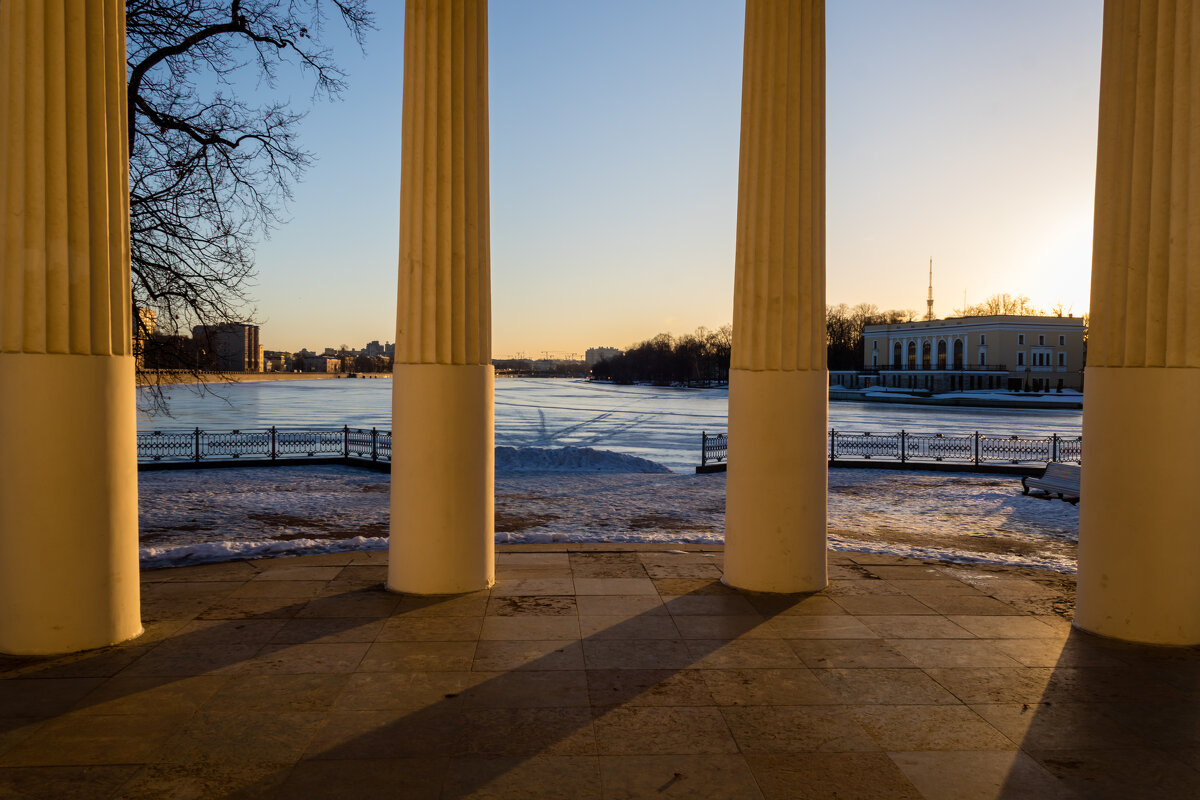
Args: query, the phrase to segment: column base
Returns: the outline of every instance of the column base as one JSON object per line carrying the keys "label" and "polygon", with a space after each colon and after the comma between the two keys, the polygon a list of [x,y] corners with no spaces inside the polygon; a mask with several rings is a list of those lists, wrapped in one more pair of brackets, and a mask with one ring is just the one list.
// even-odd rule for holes
{"label": "column base", "polygon": [[819,591],[827,585],[826,528],[827,453],[825,444],[829,379],[825,370],[759,372],[735,369],[730,372],[729,413],[729,439],[725,538],[726,548],[724,582],[734,587],[759,592],[792,593]]}
{"label": "column base", "polygon": [[0,355],[0,529],[0,652],[15,654],[56,654],[107,646],[141,634],[138,547],[135,378],[132,357],[46,354],[4,353]]}
{"label": "column base", "polygon": [[494,435],[493,368],[489,365],[423,365],[397,364],[393,374],[393,434],[388,589],[398,592],[427,595],[456,594],[486,589],[494,583]]}
{"label": "column base", "polygon": [[1081,488],[1076,627],[1096,634],[1134,642],[1170,645],[1200,645],[1200,458],[1200,417],[1197,413],[1197,399],[1200,395],[1200,368],[1128,368],[1087,367],[1083,419],[1085,449]]}

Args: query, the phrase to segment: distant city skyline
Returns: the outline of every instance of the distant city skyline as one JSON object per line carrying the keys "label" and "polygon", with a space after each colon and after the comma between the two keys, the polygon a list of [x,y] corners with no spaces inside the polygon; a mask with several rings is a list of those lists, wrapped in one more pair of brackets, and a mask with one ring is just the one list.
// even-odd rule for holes
{"label": "distant city skyline", "polygon": [[[491,5],[490,58],[493,353],[580,353],[597,346],[625,347],[662,332],[681,334],[731,323],[744,3],[739,0],[621,0],[595,5],[531,0]],[[1078,316],[1088,308],[1101,16],[1101,0],[964,4],[953,0],[840,0],[827,6],[827,302],[912,309],[923,316],[929,257],[933,257],[935,312],[939,317],[998,292],[1029,296],[1035,306],[1062,305]],[[363,60],[344,38],[332,37],[351,76],[345,102],[314,106],[300,133],[319,160],[296,192],[285,224],[258,248],[257,319],[273,349],[296,350],[323,342],[394,341],[398,220],[402,4],[377,4],[378,24]],[[309,86],[282,75],[279,92],[305,108]]]}

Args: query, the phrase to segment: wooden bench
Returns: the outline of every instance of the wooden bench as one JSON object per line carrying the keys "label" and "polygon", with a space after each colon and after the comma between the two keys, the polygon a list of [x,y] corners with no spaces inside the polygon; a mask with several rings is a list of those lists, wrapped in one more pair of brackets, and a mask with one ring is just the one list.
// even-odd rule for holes
{"label": "wooden bench", "polygon": [[[1057,463],[1049,463],[1041,477],[1022,477],[1023,494],[1029,495],[1031,489],[1039,490],[1045,493],[1045,499],[1059,498],[1072,504],[1078,504],[1080,497],[1080,488],[1081,468],[1076,465]],[[1040,497],[1044,495],[1031,495]]]}

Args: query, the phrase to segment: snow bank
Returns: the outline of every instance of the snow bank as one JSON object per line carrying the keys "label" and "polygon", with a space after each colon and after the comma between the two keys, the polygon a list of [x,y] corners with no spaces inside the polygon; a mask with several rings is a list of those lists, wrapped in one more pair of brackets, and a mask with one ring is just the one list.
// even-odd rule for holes
{"label": "snow bank", "polygon": [[574,472],[579,471],[613,473],[670,473],[669,469],[664,465],[642,458],[609,451],[583,447],[542,448],[498,446],[495,450],[495,468],[497,472]]}
{"label": "snow bank", "polygon": [[386,549],[388,541],[386,537],[355,537],[337,540],[295,539],[276,541],[219,541],[173,547],[141,547],[140,552],[140,563],[143,568],[155,568],[217,562],[238,559],[249,559],[282,556],[295,556],[350,551],[358,551]]}

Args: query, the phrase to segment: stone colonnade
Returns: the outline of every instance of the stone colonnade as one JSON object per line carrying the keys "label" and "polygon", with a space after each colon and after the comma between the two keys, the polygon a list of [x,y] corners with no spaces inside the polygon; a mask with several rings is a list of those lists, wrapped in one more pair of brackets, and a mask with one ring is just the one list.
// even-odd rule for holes
{"label": "stone colonnade", "polygon": [[[99,646],[138,635],[136,480],[128,257],[123,15],[121,0],[31,0],[0,3],[0,501],[0,652],[51,653]],[[1078,626],[1104,635],[1171,644],[1200,644],[1200,594],[1193,572],[1200,566],[1200,461],[1163,457],[1160,440],[1191,453],[1200,446],[1200,213],[1200,13],[1188,2],[1111,0],[1106,3],[1091,333],[1085,418],[1089,444],[1082,503]],[[406,14],[400,276],[394,409],[391,589],[415,593],[452,593],[485,588],[493,579],[486,0],[409,0]],[[825,585],[824,138],[824,0],[748,0],[735,287],[735,343],[731,379],[727,582],[747,590],[809,592]]]}
{"label": "stone colonnade", "polygon": [[54,653],[100,647],[140,634],[134,367],[131,336],[124,12],[122,0],[27,0],[0,3],[0,400],[0,653]]}
{"label": "stone colonnade", "polygon": [[1200,644],[1200,395],[1200,5],[1189,0],[1108,0],[1105,7],[1089,340],[1085,383],[1084,428],[1087,444],[1080,509],[1079,566],[1076,626],[1120,639],[1165,644]]}

